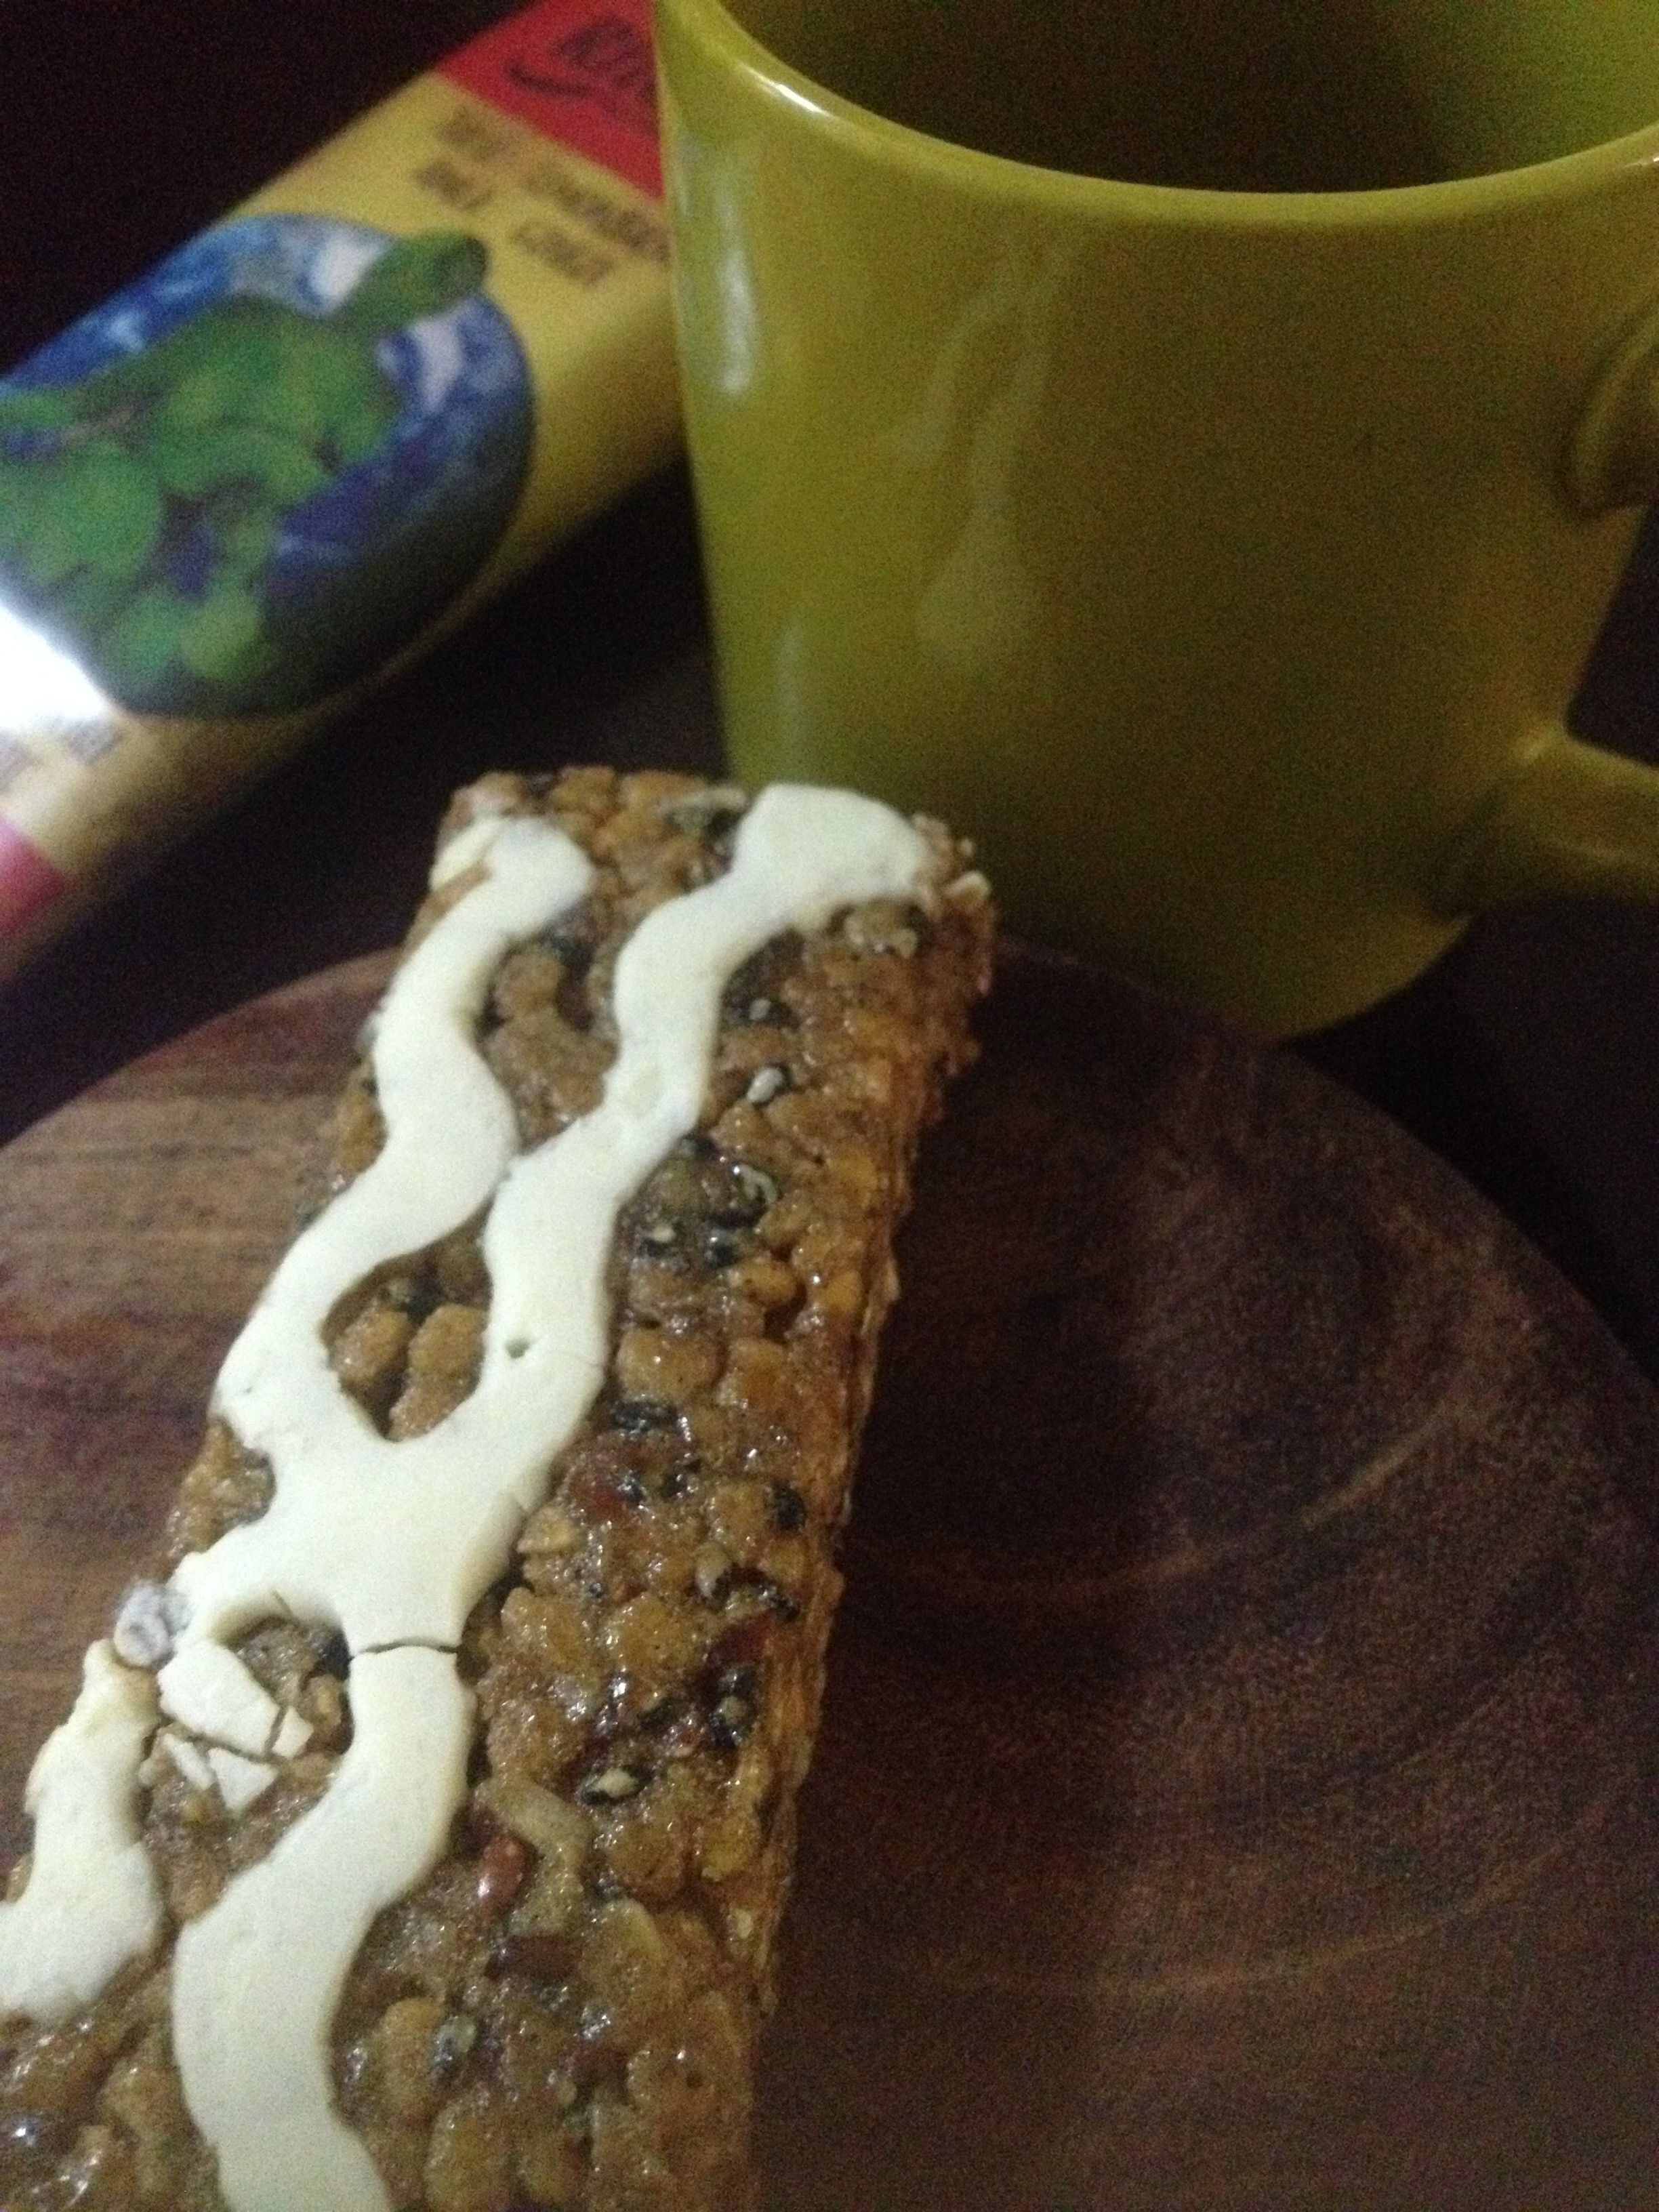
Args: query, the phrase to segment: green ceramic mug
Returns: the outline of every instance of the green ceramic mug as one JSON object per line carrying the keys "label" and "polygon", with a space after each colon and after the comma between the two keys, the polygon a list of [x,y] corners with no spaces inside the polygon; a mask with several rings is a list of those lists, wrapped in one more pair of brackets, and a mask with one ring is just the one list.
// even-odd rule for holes
{"label": "green ceramic mug", "polygon": [[1659,775],[1574,741],[1561,720],[1659,469],[1659,0],[657,0],[659,61],[684,390],[727,744],[738,775],[848,781],[949,817],[977,836],[1013,927],[1103,957],[1271,1034],[1337,1019],[1409,980],[1485,905],[1533,893],[1659,895]]}

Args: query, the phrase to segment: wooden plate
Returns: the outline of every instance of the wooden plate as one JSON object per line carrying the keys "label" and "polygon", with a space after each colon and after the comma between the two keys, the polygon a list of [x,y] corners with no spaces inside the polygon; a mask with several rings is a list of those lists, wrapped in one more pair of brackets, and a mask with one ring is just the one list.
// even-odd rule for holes
{"label": "wooden plate", "polygon": [[[848,1577],[763,2099],[771,2212],[1629,2212],[1659,2203],[1659,1428],[1651,1394],[1585,1308],[1484,1205],[1389,1124],[1306,1071],[1083,969],[1014,952],[983,1024],[985,1058],[930,1144],[847,1553]],[[22,1778],[191,1451],[216,1360],[291,1225],[319,1124],[380,974],[374,961],[335,970],[215,1023],[123,1073],[0,1154],[0,1843],[21,1848]]]}

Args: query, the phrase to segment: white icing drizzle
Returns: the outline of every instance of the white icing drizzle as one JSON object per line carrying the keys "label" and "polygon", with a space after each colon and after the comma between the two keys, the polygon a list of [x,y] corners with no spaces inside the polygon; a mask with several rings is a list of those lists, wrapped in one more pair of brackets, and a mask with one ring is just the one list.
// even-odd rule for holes
{"label": "white icing drizzle", "polygon": [[291,1707],[284,1709],[270,1749],[277,1759],[285,1760],[295,1757],[308,1743],[313,1733],[312,1725]]}
{"label": "white icing drizzle", "polygon": [[161,1669],[155,1680],[162,1711],[188,1729],[252,1758],[264,1753],[270,1745],[279,1724],[280,1706],[232,1652],[217,1644],[199,1640],[185,1644]]}
{"label": "white icing drizzle", "polygon": [[[568,1356],[553,1344],[519,1376],[513,1405],[501,1405],[487,1367],[479,1389],[434,1431],[396,1443],[382,1437],[336,1381],[322,1330],[332,1307],[377,1267],[423,1248],[472,1218],[496,1191],[519,1147],[512,1105],[473,1045],[472,1029],[491,975],[506,951],[577,902],[591,884],[591,865],[562,834],[535,818],[485,817],[445,848],[433,880],[443,884],[482,863],[489,870],[436,924],[399,971],[376,1024],[372,1058],[386,1139],[378,1157],[290,1248],[224,1363],[216,1406],[244,1444],[269,1455],[276,1480],[268,1513],[182,1562],[174,1579],[191,1607],[181,1642],[230,1637],[262,1618],[286,1614],[339,1626],[354,1651],[413,1641],[456,1644],[472,1600],[459,1594],[507,1554],[522,1511],[499,1471],[504,1449],[535,1464],[550,1421],[535,1400]],[[387,1528],[410,1533],[406,1554],[388,1558]],[[581,1393],[588,1378],[566,1376],[561,1398]]]}
{"label": "white icing drizzle", "polygon": [[204,1750],[192,1739],[169,1729],[162,1732],[157,1739],[169,1761],[188,1786],[198,1792],[206,1793],[215,1787],[214,1770]]}
{"label": "white icing drizzle", "polygon": [[33,1863],[22,1897],[0,1906],[0,2006],[46,2024],[59,2022],[94,1999],[115,1971],[155,1942],[162,1908],[156,1876],[139,1838],[135,1808],[137,1771],[156,1719],[155,1689],[149,1675],[120,1665],[107,1642],[98,1642],[84,1655],[82,1689],[68,1719],[47,1739],[33,1763],[24,1800],[34,1822]]}
{"label": "white icing drizzle", "polygon": [[215,1745],[207,1751],[206,1758],[210,1775],[225,1805],[233,1816],[241,1814],[277,1780],[278,1768],[265,1760],[249,1758]]}
{"label": "white icing drizzle", "polygon": [[[931,854],[922,836],[887,808],[848,793],[775,786],[744,817],[726,875],[652,912],[621,951],[612,991],[619,1046],[599,1107],[536,1151],[520,1155],[512,1106],[476,1048],[472,1031],[491,975],[504,952],[585,895],[592,869],[576,847],[544,821],[493,814],[474,822],[445,848],[432,878],[458,894],[396,976],[374,1032],[372,1061],[387,1134],[379,1156],[292,1246],[225,1361],[215,1406],[244,1443],[269,1455],[274,1491],[267,1512],[180,1563],[171,1591],[189,1609],[160,1681],[167,1711],[236,1754],[284,1750],[279,1710],[225,1644],[262,1619],[284,1616],[339,1627],[351,1653],[352,1742],[325,1797],[179,1936],[174,1969],[173,2041],[190,2112],[219,2157],[220,2189],[234,2212],[386,2212],[389,2201],[370,2159],[331,2109],[328,2033],[347,1972],[376,1912],[417,1882],[441,1855],[465,1790],[471,1707],[452,1658],[471,1607],[507,1565],[518,1528],[544,1493],[550,1466],[600,1388],[609,1352],[605,1272],[618,1211],[697,1117],[708,1079],[722,992],[733,970],[783,929],[816,930],[838,908],[879,896],[927,899]],[[477,1387],[424,1436],[394,1443],[380,1435],[331,1372],[323,1329],[338,1300],[380,1266],[427,1247],[489,1206],[482,1240],[492,1291]],[[154,1913],[129,1918],[127,1956],[154,1940]],[[131,1745],[124,1802],[143,1749],[142,1728]],[[21,2002],[0,1961],[0,2002]]]}
{"label": "white icing drizzle", "polygon": [[466,1792],[466,1759],[472,1735],[472,1702],[447,1652],[417,1650],[371,1652],[351,1663],[352,1741],[325,1798],[283,1835],[270,1855],[237,1876],[215,1906],[181,1931],[173,1967],[173,2043],[195,2122],[219,2154],[219,2191],[239,2212],[335,2212],[335,2208],[387,2205],[386,2189],[367,2151],[334,2111],[327,2036],[347,1974],[376,1913],[410,1890],[444,1850],[452,1817]]}

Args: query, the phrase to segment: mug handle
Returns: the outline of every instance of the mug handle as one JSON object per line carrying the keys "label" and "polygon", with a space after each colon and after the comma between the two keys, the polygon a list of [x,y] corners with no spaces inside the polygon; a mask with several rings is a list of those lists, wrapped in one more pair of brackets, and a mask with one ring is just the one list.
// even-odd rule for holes
{"label": "mug handle", "polygon": [[[1447,918],[1464,916],[1516,900],[1554,896],[1598,896],[1636,901],[1659,901],[1659,770],[1581,741],[1553,723],[1541,725],[1444,857],[1431,896]],[[1564,489],[1571,507],[1588,520],[1618,507],[1645,503],[1659,493],[1659,304],[1638,319],[1604,368],[1575,431],[1564,465]]]}
{"label": "mug handle", "polygon": [[1551,896],[1590,896],[1659,903],[1659,770],[1577,739],[1560,726],[1545,725],[1444,855],[1431,898],[1436,909],[1448,919],[1462,918],[1507,902]]}

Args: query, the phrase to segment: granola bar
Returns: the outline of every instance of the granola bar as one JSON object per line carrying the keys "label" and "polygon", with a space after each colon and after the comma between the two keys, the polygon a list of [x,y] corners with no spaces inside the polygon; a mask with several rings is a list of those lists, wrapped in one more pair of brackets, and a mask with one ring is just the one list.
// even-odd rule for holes
{"label": "granola bar", "polygon": [[337,1194],[290,1249],[221,1371],[204,1449],[183,1480],[155,1576],[134,1585],[29,1784],[36,1843],[0,1905],[0,2178],[7,2212],[162,2206],[171,2211],[737,2212],[753,2202],[746,2148],[751,2078],[839,1580],[833,1563],[918,1134],[969,1052],[966,1016],[988,978],[992,921],[986,887],[947,834],[851,795],[779,787],[758,798],[682,777],[580,769],[549,780],[492,776],[459,796],[443,828],[432,890],[331,1132]]}

